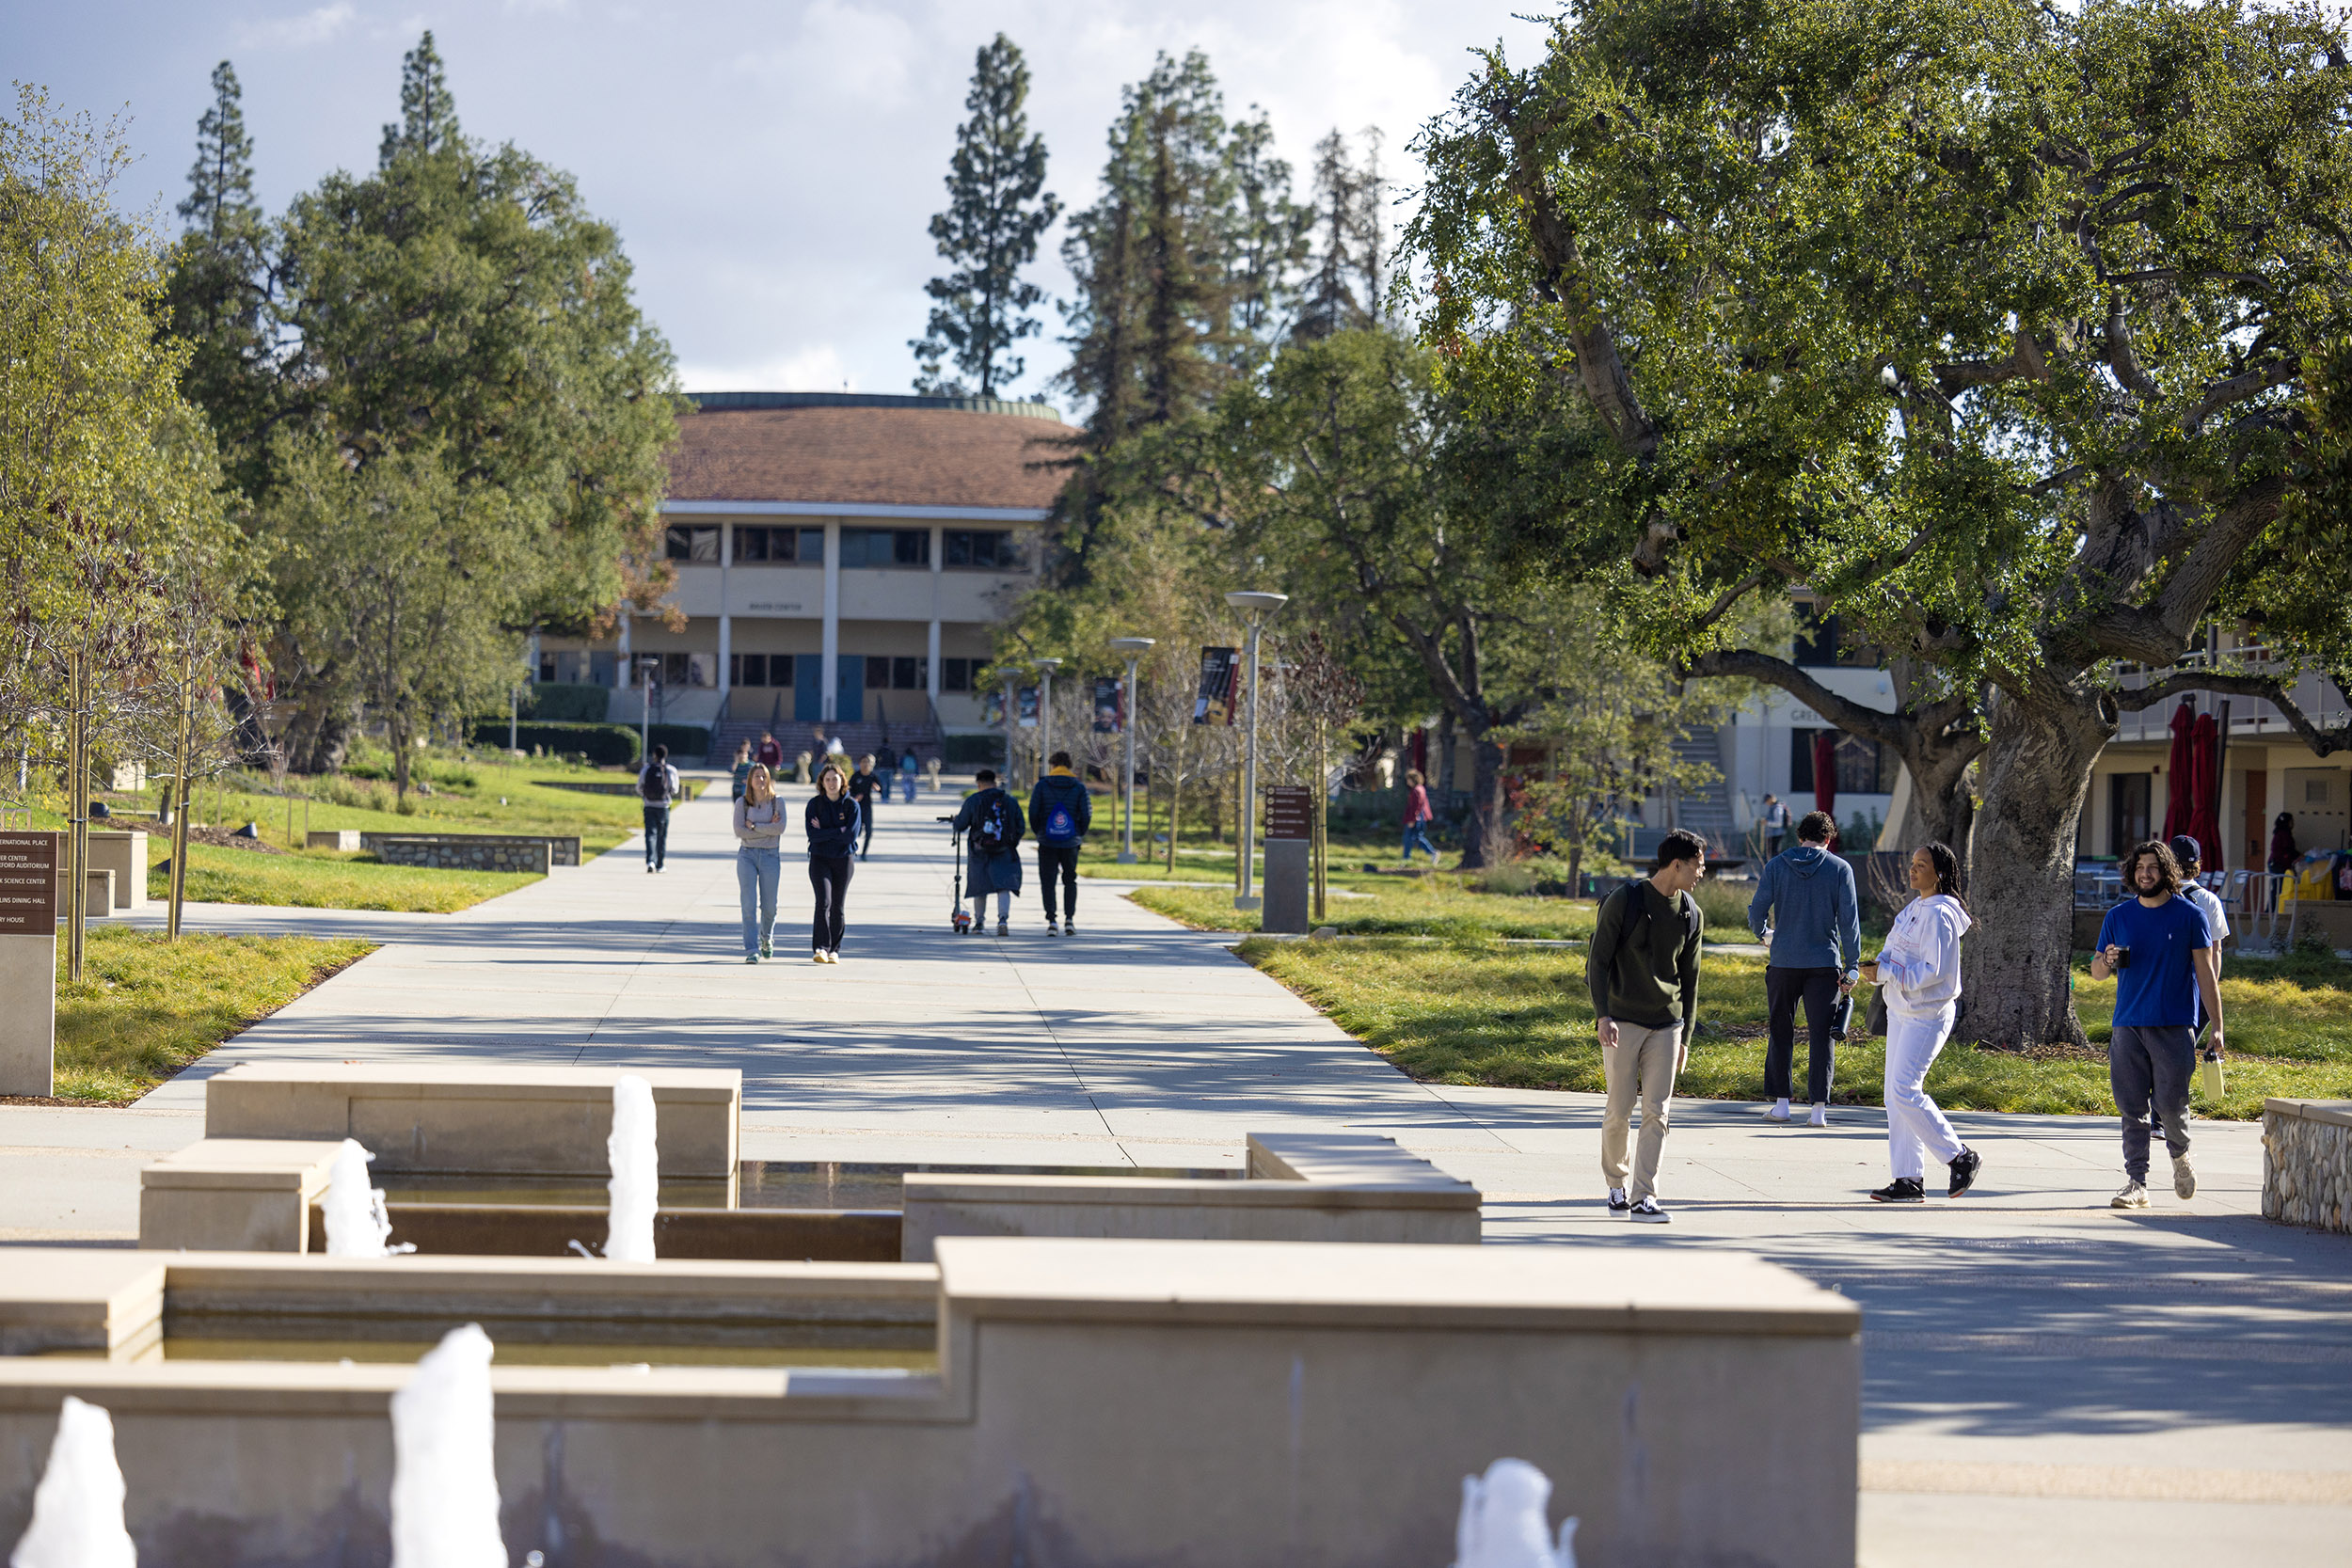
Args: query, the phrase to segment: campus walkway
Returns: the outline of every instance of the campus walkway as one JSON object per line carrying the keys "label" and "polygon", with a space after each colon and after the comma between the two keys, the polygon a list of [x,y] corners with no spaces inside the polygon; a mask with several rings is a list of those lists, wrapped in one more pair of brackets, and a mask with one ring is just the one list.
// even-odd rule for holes
{"label": "campus walkway", "polygon": [[1680,1103],[1661,1183],[1676,1221],[1665,1230],[1613,1223],[1597,1202],[1597,1097],[1417,1085],[1225,949],[1230,939],[1181,930],[1094,882],[1081,885],[1080,936],[1046,938],[1034,885],[1016,904],[1012,938],[956,938],[947,931],[949,860],[939,799],[889,806],[850,895],[850,935],[838,968],[807,961],[805,875],[787,858],[776,963],[742,964],[724,795],[680,808],[667,873],[647,877],[635,844],[456,916],[389,916],[198,906],[195,928],[349,930],[386,945],[125,1111],[0,1107],[0,1239],[133,1237],[139,1164],[199,1134],[203,1078],[241,1060],[425,1058],[741,1068],[746,1157],[1189,1166],[1238,1164],[1246,1131],[1305,1124],[1383,1131],[1486,1191],[1488,1243],[1741,1247],[1779,1259],[1867,1306],[1863,1561],[1873,1568],[2172,1562],[2342,1563],[2352,1537],[2352,1241],[2261,1222],[2258,1129],[2199,1124],[2200,1197],[2129,1215],[2104,1207],[2120,1178],[2114,1123],[2102,1117],[1956,1117],[1987,1157],[1984,1184],[1964,1202],[1890,1211],[1859,1200],[1883,1176],[1883,1117],[1844,1110],[1826,1132],[1766,1126],[1753,1105]]}

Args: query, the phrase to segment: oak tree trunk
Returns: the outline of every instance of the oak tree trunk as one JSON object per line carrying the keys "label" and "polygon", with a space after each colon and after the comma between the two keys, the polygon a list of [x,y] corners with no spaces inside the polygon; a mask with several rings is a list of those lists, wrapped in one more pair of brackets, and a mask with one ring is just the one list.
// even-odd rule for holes
{"label": "oak tree trunk", "polygon": [[1976,803],[1967,780],[1968,767],[1983,751],[1973,737],[1958,741],[1922,736],[1901,751],[1905,767],[1911,775],[1912,796],[1900,848],[1912,848],[1939,841],[1953,850],[1964,875],[1969,868]]}
{"label": "oak tree trunk", "polygon": [[1473,783],[1470,809],[1465,825],[1465,848],[1458,863],[1462,869],[1483,869],[1508,860],[1508,840],[1504,818],[1503,747],[1482,733],[1472,739]]}

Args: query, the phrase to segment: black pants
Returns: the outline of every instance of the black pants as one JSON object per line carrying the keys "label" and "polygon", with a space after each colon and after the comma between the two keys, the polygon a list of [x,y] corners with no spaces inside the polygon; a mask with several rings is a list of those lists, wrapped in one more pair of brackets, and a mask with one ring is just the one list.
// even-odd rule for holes
{"label": "black pants", "polygon": [[2145,1181],[2150,1164],[2151,1143],[2150,1112],[2161,1117],[2158,1131],[2175,1158],[2188,1153],[2189,1093],[2196,1062],[2193,1031],[2187,1026],[2118,1026],[2113,1029],[2109,1051],[2111,1086],[2121,1117],[2125,1173],[2133,1180]]}
{"label": "black pants", "polygon": [[814,894],[814,911],[812,924],[812,950],[838,951],[845,934],[845,897],[852,876],[854,862],[851,856],[825,857],[811,855],[807,868]]}
{"label": "black pants", "polygon": [[1059,881],[1063,906],[1070,917],[1074,918],[1079,846],[1057,847],[1041,844],[1036,847],[1045,916],[1050,921],[1057,919],[1057,875]]}
{"label": "black pants", "polygon": [[859,851],[861,858],[869,850],[874,826],[874,815],[871,799],[860,802],[862,840]]}
{"label": "black pants", "polygon": [[666,838],[671,810],[667,805],[647,802],[643,807],[646,863],[659,870],[662,866],[666,850]]}
{"label": "black pants", "polygon": [[1794,1017],[1800,999],[1804,1005],[1809,1040],[1806,1101],[1811,1103],[1828,1102],[1834,1071],[1834,1050],[1830,1034],[1838,993],[1839,971],[1830,967],[1809,968],[1769,966],[1767,973],[1769,1037],[1765,1066],[1765,1093],[1768,1100],[1794,1099],[1790,1089],[1794,1041]]}

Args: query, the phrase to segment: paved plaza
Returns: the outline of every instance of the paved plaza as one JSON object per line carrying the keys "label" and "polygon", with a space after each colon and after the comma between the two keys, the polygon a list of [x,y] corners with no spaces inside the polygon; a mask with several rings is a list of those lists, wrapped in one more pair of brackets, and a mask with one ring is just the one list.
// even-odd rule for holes
{"label": "paved plaza", "polygon": [[838,968],[806,960],[807,880],[788,858],[775,963],[743,965],[724,791],[679,809],[666,874],[647,877],[635,844],[453,917],[196,906],[192,928],[362,934],[386,945],[126,1110],[0,1107],[0,1241],[133,1241],[140,1164],[200,1135],[204,1078],[241,1060],[433,1060],[735,1067],[744,1073],[744,1157],[1160,1166],[1237,1165],[1248,1131],[1310,1126],[1379,1131],[1484,1189],[1488,1243],[1736,1248],[1760,1252],[1861,1300],[1867,1310],[1862,1561],[1873,1568],[2140,1562],[2334,1564],[2352,1555],[2352,1241],[2261,1221],[2259,1129],[2238,1123],[2198,1127],[2199,1197],[2131,1214],[2106,1209],[2121,1164],[2111,1118],[1969,1116],[1953,1118],[1987,1158],[1982,1185],[1963,1203],[1888,1210],[1861,1199],[1883,1177],[1883,1117],[1841,1110],[1826,1132],[1764,1124],[1751,1104],[1679,1103],[1660,1184],[1674,1225],[1639,1229],[1610,1219],[1598,1199],[1598,1096],[1419,1085],[1226,950],[1230,938],[1182,930],[1095,882],[1082,886],[1077,937],[1045,937],[1034,885],[1016,904],[1013,937],[956,938],[947,929],[950,863],[939,797],[888,807],[850,895],[850,934]]}

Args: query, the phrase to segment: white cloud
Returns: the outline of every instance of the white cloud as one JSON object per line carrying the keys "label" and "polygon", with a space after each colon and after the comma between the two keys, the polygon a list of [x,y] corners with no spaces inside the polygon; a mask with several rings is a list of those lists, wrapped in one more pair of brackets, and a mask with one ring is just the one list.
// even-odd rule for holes
{"label": "white cloud", "polygon": [[242,47],[270,49],[306,49],[329,42],[350,28],[358,17],[356,7],[347,0],[339,0],[296,16],[241,24],[237,30],[238,41]]}
{"label": "white cloud", "polygon": [[696,392],[743,390],[779,391],[900,390],[897,386],[859,387],[840,351],[831,342],[809,345],[771,358],[719,359],[705,363],[681,362],[679,382],[684,389]]}

